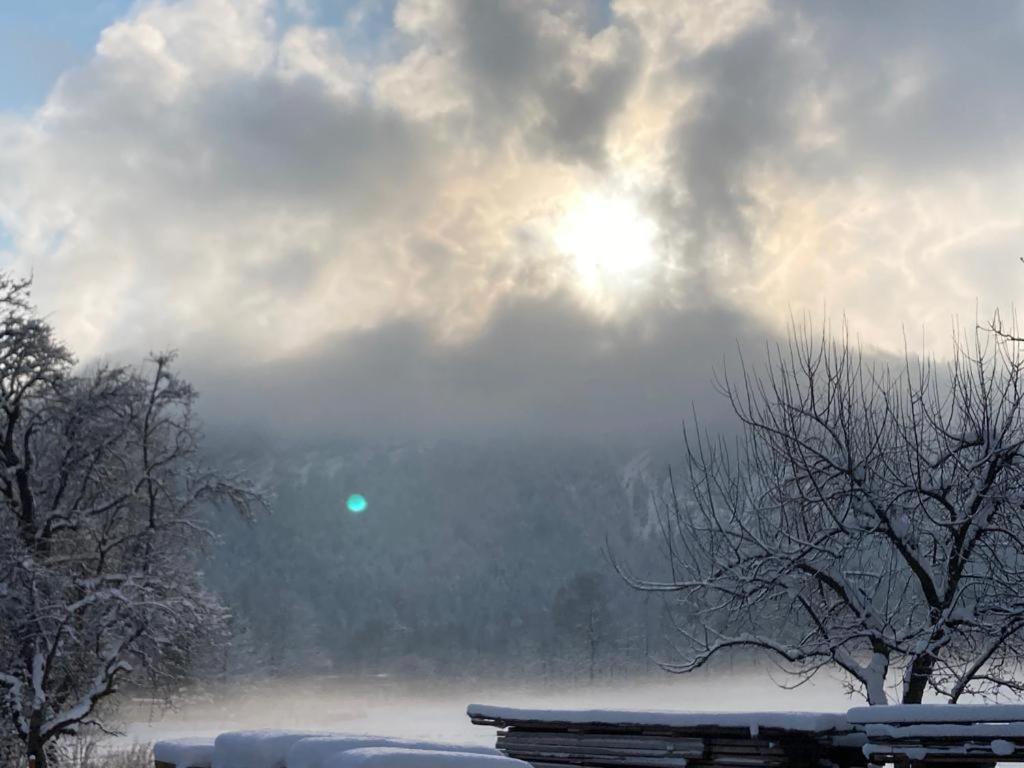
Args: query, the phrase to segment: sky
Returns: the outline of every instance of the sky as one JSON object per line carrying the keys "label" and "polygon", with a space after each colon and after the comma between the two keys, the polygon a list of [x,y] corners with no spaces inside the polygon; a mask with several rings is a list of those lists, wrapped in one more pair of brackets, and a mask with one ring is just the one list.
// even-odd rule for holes
{"label": "sky", "polygon": [[177,347],[213,418],[314,434],[538,431],[646,433],[676,430],[691,401],[710,402],[712,371],[740,347],[758,347],[804,313],[843,322],[872,349],[899,350],[908,335],[940,350],[953,327],[1011,307],[1023,289],[1024,188],[1024,8],[1020,3],[656,0],[99,0],[14,0],[0,5],[0,267],[35,277],[35,301],[82,360],[138,358],[150,350]]}

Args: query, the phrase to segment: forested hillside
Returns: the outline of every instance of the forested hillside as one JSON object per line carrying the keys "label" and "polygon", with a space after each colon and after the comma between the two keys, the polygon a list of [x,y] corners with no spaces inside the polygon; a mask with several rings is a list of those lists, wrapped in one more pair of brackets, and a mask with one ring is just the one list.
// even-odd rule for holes
{"label": "forested hillside", "polygon": [[[476,674],[602,679],[650,667],[649,655],[657,655],[663,632],[660,603],[629,590],[611,569],[604,549],[627,551],[633,541],[648,537],[657,524],[652,500],[665,476],[665,461],[652,455],[591,445],[504,441],[485,444],[447,443],[308,449],[267,452],[248,447],[246,460],[261,463],[264,482],[277,494],[274,515],[251,526],[233,520],[210,556],[206,571],[211,585],[233,610],[236,641],[223,667],[231,675],[259,669],[285,674],[299,669],[418,676]],[[345,501],[351,493],[365,494],[369,507],[359,515],[347,511]]]}

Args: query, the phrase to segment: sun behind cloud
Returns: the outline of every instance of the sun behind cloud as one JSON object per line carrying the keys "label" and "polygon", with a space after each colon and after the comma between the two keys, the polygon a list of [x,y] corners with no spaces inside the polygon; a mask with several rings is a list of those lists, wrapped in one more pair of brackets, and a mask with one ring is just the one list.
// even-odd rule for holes
{"label": "sun behind cloud", "polygon": [[[574,2],[399,0],[368,28],[353,15],[334,21],[299,14],[291,0],[141,0],[101,34],[92,57],[64,73],[35,112],[0,110],[0,264],[19,274],[35,273],[35,298],[83,360],[112,349],[211,346],[245,360],[268,360],[398,323],[410,323],[442,342],[465,342],[486,329],[496,307],[573,292],[590,315],[629,321],[658,306],[722,306],[781,328],[790,312],[826,306],[846,315],[873,345],[893,346],[893,328],[927,325],[942,333],[954,313],[966,318],[1015,301],[1024,291],[1024,269],[1015,269],[1024,227],[1017,202],[1024,187],[1024,100],[1009,98],[1024,50],[1004,8],[957,5],[921,26],[912,7],[891,11],[903,27],[840,4],[619,0],[596,18]],[[964,54],[955,68],[942,65],[952,45]]]}
{"label": "sun behind cloud", "polygon": [[655,243],[658,231],[657,224],[642,212],[635,200],[627,194],[605,190],[596,190],[582,194],[569,205],[554,227],[553,240],[556,248],[571,259],[578,285],[585,297],[603,309],[610,309],[635,297],[647,285],[658,261]]}

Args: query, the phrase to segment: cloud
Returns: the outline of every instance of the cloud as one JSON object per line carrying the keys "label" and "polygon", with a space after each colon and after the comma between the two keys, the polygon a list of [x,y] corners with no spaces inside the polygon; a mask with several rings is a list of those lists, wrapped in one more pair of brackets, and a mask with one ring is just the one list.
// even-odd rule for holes
{"label": "cloud", "polygon": [[745,252],[757,246],[749,240],[746,211],[754,202],[748,192],[746,176],[751,166],[779,153],[792,153],[796,122],[802,118],[796,101],[800,95],[798,58],[773,25],[757,24],[724,45],[715,46],[679,64],[679,77],[700,83],[700,94],[679,115],[674,138],[676,143],[668,176],[687,203],[680,212],[691,231],[695,250],[708,251],[709,240],[717,234],[730,235]]}
{"label": "cloud", "polygon": [[406,321],[325,340],[315,350],[267,364],[224,368],[205,358],[202,350],[192,350],[184,362],[199,373],[204,408],[215,426],[250,424],[296,439],[409,438],[486,438],[497,435],[540,437],[626,438],[637,443],[679,441],[681,425],[697,404],[703,421],[722,428],[728,425],[728,405],[715,389],[714,374],[736,363],[737,345],[742,345],[751,360],[758,358],[771,332],[747,316],[721,309],[689,311],[662,309],[625,323],[597,323],[568,296],[514,300],[497,306],[484,330],[471,341],[460,345],[439,345],[421,325]]}
{"label": "cloud", "polygon": [[443,26],[438,31],[440,39],[456,42],[457,72],[474,101],[474,114],[483,125],[507,134],[517,130],[525,134],[527,148],[569,162],[578,161],[601,165],[606,161],[605,138],[610,122],[622,108],[643,67],[645,50],[631,25],[597,26],[597,2],[567,2],[482,3],[460,0],[445,7]]}
{"label": "cloud", "polygon": [[832,94],[835,121],[843,125],[849,148],[849,161],[904,182],[933,178],[936,171],[952,169],[981,176],[992,171],[993,163],[1002,164],[1020,145],[1017,128],[1024,117],[1024,96],[1011,87],[1012,72],[1024,59],[1019,45],[1024,31],[1024,15],[1018,2],[997,2],[976,7],[951,2],[931,3],[916,0],[894,7],[874,1],[857,7],[839,3],[809,4],[786,2],[788,10],[804,19],[812,31],[822,67],[817,77]]}
{"label": "cloud", "polygon": [[[1024,273],[1016,264],[1023,223],[1016,202],[1024,189],[1024,101],[1015,80],[1024,58],[1022,15],[1017,5],[803,3],[792,0],[730,2],[630,0],[360,1],[340,15],[315,0],[170,0],[143,3],[104,31],[89,62],[66,72],[35,114],[0,115],[0,227],[5,266],[36,275],[38,301],[83,358],[181,346],[199,378],[215,387],[240,375],[270,403],[278,391],[307,392],[303,422],[315,429],[324,410],[337,413],[328,423],[442,428],[441,424],[484,425],[655,424],[679,393],[707,380],[706,363],[731,335],[772,335],[792,310],[846,312],[854,329],[873,345],[896,347],[903,323],[941,342],[953,314],[969,318],[1021,295]],[[624,200],[656,223],[655,257],[639,276],[587,282],[602,255],[559,252],[558,223],[595,193]],[[693,380],[673,369],[673,347],[686,351]]]}

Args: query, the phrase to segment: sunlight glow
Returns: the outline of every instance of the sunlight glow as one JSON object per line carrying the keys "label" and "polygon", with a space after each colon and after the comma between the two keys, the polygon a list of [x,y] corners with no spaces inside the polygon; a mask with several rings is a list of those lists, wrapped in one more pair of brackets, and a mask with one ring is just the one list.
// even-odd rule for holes
{"label": "sunlight glow", "polygon": [[654,244],[657,233],[657,225],[639,209],[634,200],[623,194],[599,192],[584,194],[568,208],[555,227],[554,242],[559,251],[571,257],[581,287],[588,296],[603,304],[618,303],[630,293],[643,286],[657,261]]}

